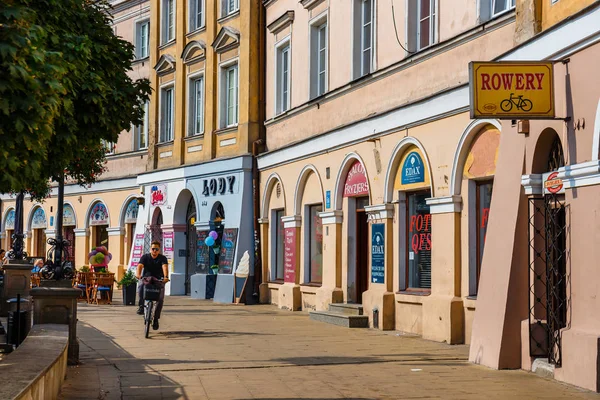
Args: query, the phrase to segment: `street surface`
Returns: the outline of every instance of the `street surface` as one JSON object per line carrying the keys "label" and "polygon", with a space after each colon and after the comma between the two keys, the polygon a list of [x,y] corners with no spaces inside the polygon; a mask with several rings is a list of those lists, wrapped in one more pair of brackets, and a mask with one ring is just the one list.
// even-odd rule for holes
{"label": "street surface", "polygon": [[[468,346],[451,346],[393,332],[346,328],[310,321],[306,313],[282,311],[270,305],[247,306],[223,305],[181,297],[167,297],[159,331],[152,331],[149,339],[143,339],[143,318],[135,314],[136,307],[117,304],[96,306],[79,303],[80,366],[70,367],[61,395],[61,399],[314,399],[584,399],[600,399],[600,395],[520,371],[495,371],[468,363]],[[120,298],[120,292],[115,292],[115,299]]]}

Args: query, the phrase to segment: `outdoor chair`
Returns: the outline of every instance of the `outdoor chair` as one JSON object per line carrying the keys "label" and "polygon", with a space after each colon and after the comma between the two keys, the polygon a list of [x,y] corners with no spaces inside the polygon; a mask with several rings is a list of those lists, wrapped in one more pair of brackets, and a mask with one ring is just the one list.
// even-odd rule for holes
{"label": "outdoor chair", "polygon": [[[93,284],[92,302],[95,302],[98,306],[99,300],[107,303],[107,304],[111,304],[112,300],[113,289],[114,283],[114,273],[97,273],[96,276],[94,286]],[[101,294],[100,299],[98,299],[98,291]]]}
{"label": "outdoor chair", "polygon": [[89,272],[77,272],[75,279],[74,287],[81,290],[82,293],[78,300],[86,300],[89,304],[90,300],[90,297],[92,290],[94,282],[94,274]]}

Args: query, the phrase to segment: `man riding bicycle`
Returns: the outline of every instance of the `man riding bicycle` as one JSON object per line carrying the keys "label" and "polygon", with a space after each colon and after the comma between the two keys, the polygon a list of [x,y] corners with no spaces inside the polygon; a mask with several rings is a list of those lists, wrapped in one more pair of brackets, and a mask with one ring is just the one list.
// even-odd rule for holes
{"label": "man riding bicycle", "polygon": [[152,326],[153,330],[159,329],[159,320],[164,300],[164,283],[168,282],[168,261],[166,257],[160,253],[160,249],[161,245],[159,241],[153,241],[151,244],[151,252],[142,256],[137,267],[136,277],[141,280],[141,284],[138,288],[139,305],[137,314],[144,315],[144,286],[147,284],[161,284],[161,290],[160,299],[158,300]]}

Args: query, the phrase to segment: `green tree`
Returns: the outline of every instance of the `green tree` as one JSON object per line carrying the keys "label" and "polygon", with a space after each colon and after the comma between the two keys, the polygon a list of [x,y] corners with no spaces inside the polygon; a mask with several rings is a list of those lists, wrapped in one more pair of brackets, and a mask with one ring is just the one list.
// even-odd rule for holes
{"label": "green tree", "polygon": [[93,183],[104,170],[106,157],[102,142],[117,142],[119,133],[143,122],[144,104],[150,95],[149,80],[143,79],[134,81],[128,76],[134,56],[134,48],[132,44],[115,35],[110,25],[110,7],[107,0],[4,0],[0,6],[0,140],[0,167],[4,171],[0,176],[0,192],[26,192],[36,199],[45,198],[49,189],[49,179],[64,179],[84,185]]}

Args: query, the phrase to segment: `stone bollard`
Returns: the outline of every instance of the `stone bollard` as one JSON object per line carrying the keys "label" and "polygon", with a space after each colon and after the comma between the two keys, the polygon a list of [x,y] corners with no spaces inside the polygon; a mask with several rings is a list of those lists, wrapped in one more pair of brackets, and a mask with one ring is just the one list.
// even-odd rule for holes
{"label": "stone bollard", "polygon": [[3,265],[4,273],[4,286],[0,300],[0,316],[5,317],[7,316],[9,309],[7,302],[7,299],[16,298],[19,293],[23,299],[27,299],[30,294],[31,269],[33,268],[33,264],[26,261],[10,260],[8,264]]}
{"label": "stone bollard", "polygon": [[79,289],[60,287],[38,287],[31,290],[34,303],[33,324],[67,324],[69,327],[68,363],[71,365],[77,364],[79,360],[79,345],[76,332],[77,322],[77,299],[81,292]]}

